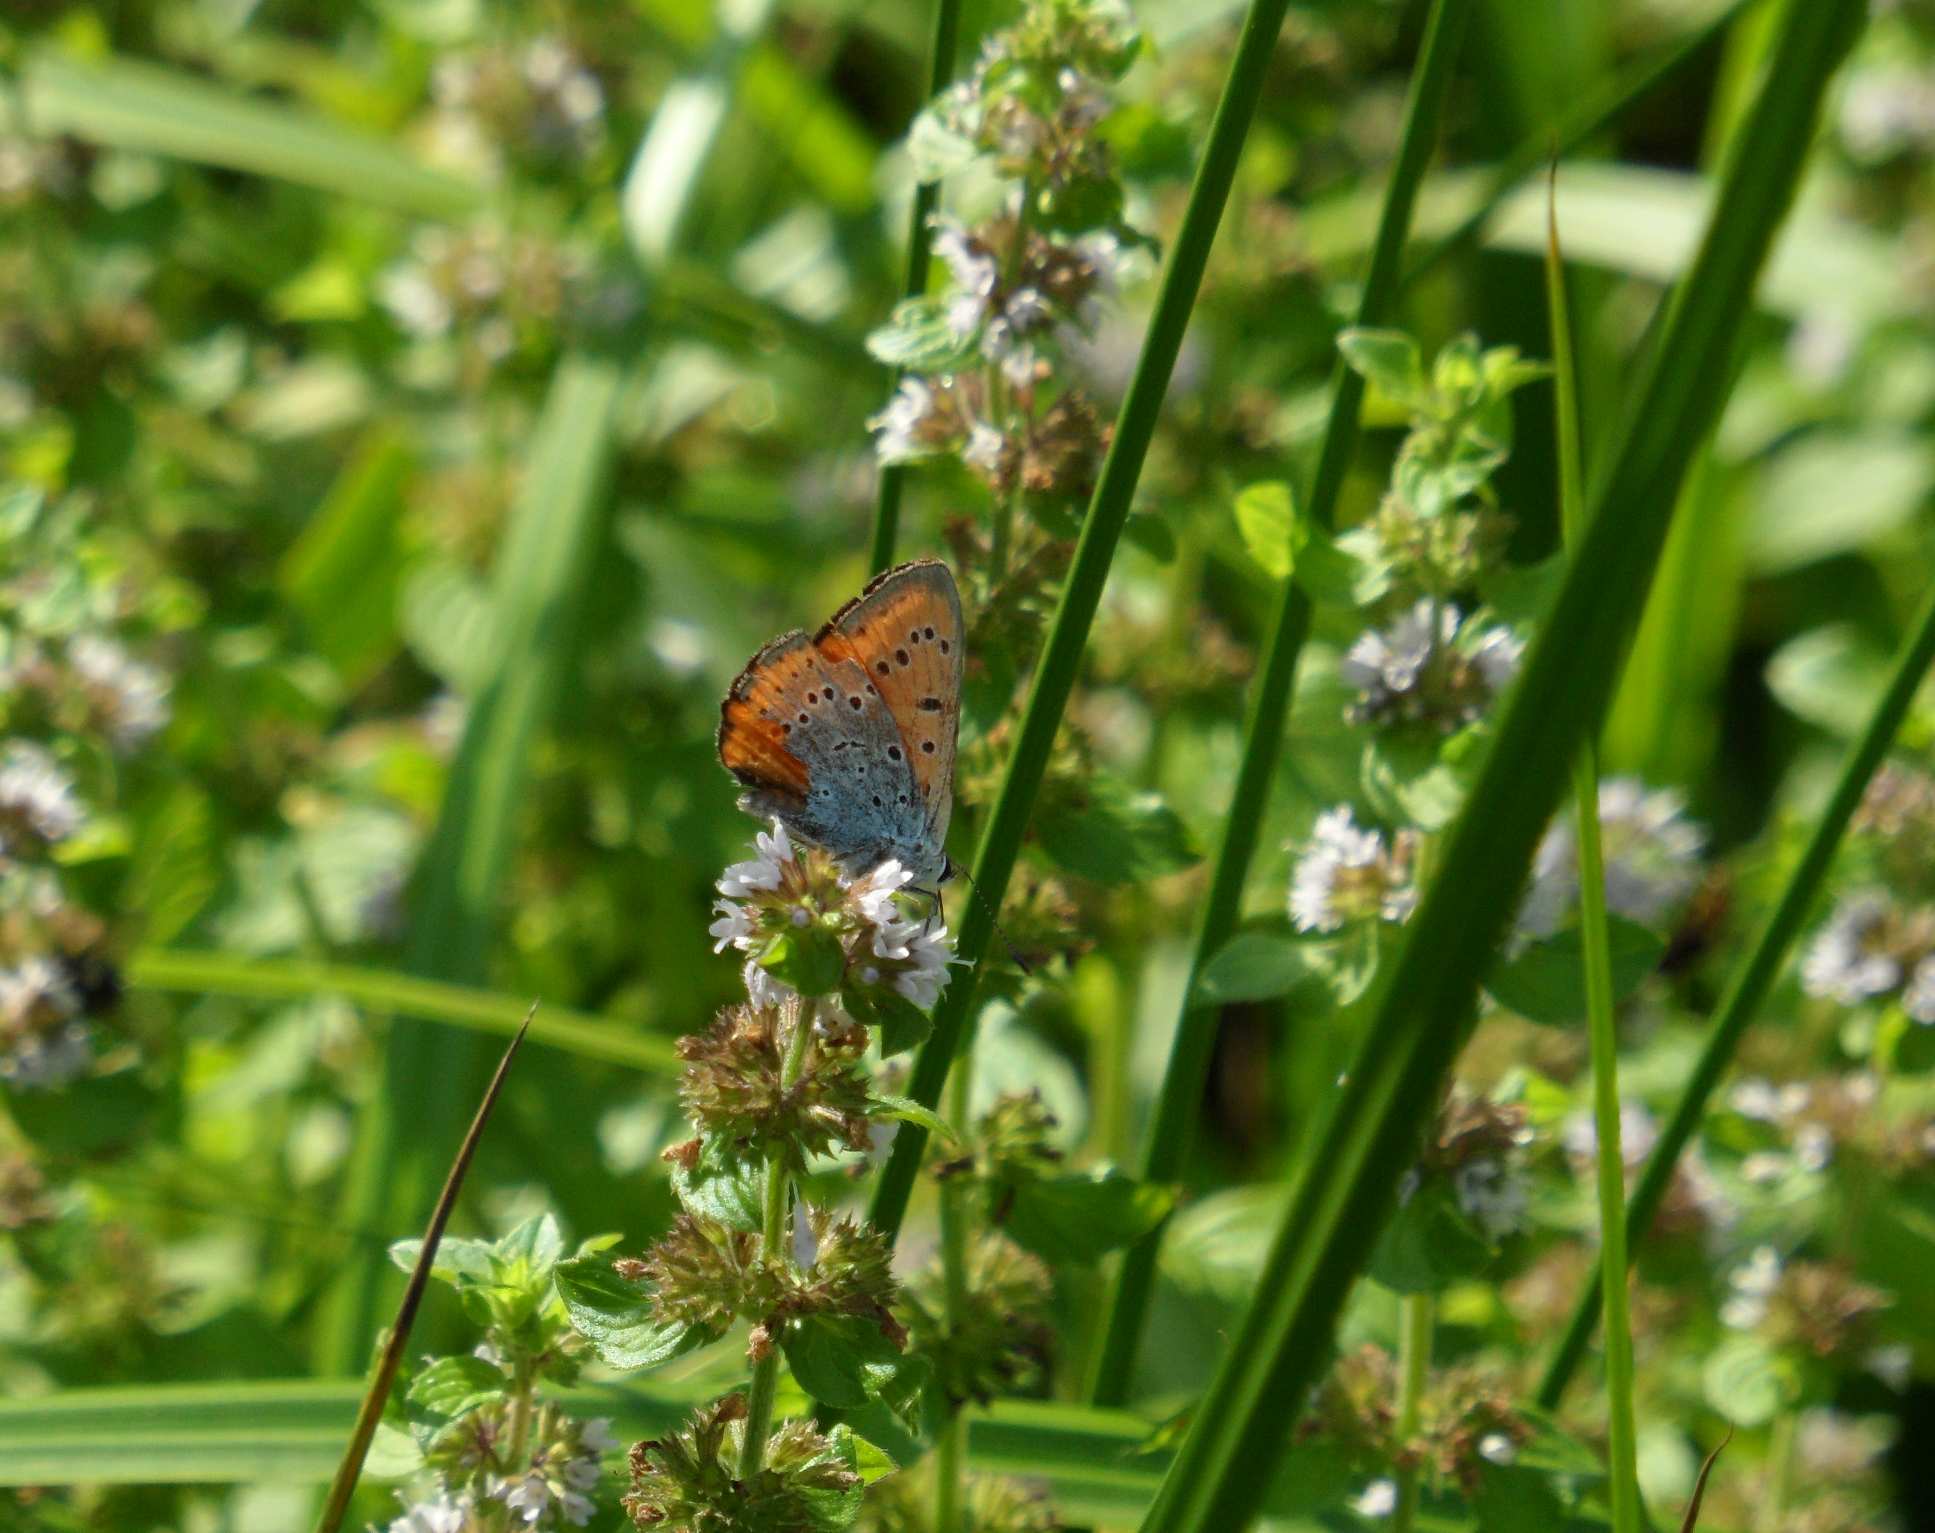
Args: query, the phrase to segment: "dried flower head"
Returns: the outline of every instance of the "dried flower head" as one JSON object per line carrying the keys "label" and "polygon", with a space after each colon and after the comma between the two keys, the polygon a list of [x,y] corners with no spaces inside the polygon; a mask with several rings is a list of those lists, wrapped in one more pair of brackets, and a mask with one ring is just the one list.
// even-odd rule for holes
{"label": "dried flower head", "polygon": [[956,1405],[1024,1390],[1039,1376],[1053,1336],[1048,1317],[1054,1284],[1046,1266],[1002,1235],[986,1234],[970,1246],[964,1265],[966,1294],[958,1327],[948,1325],[944,1272],[937,1261],[908,1282],[902,1293],[910,1351],[931,1361],[944,1396]]}
{"label": "dried flower head", "polygon": [[722,1009],[707,1032],[683,1036],[676,1047],[686,1066],[680,1081],[680,1097],[688,1115],[701,1133],[721,1136],[750,1157],[761,1161],[778,1151],[791,1171],[803,1172],[807,1159],[841,1148],[863,1152],[870,1145],[869,1086],[859,1069],[868,1041],[861,1028],[818,1029],[807,1044],[797,1079],[790,1086],[783,1083],[783,1064],[793,1028],[803,1024],[802,1006],[796,999],[777,1006],[741,1005]]}
{"label": "dried flower head", "polygon": [[632,1488],[623,1503],[638,1528],[676,1533],[816,1533],[850,1524],[859,1511],[861,1485],[852,1438],[844,1426],[822,1435],[805,1420],[788,1420],[771,1435],[759,1473],[744,1479],[735,1473],[742,1457],[746,1400],[737,1393],[696,1411],[683,1428],[668,1437],[636,1443],[630,1454]]}

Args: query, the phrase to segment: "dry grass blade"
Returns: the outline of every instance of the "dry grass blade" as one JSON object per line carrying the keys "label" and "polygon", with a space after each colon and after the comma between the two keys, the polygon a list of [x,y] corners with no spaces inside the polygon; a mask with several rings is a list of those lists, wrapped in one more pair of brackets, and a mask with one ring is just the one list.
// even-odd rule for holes
{"label": "dry grass blade", "polygon": [[503,1055],[485,1091],[448,1174],[427,1227],[415,1267],[411,1273],[373,1377],[361,1405],[349,1444],[316,1525],[317,1533],[335,1533],[341,1526],[396,1374],[401,1363],[443,1233],[482,1134],[518,1050],[538,1009],[534,1001]]}
{"label": "dry grass blade", "polygon": [[1725,1436],[1705,1458],[1697,1475],[1695,1485],[1680,1527],[1680,1533],[1692,1533],[1696,1526],[1709,1476],[1720,1454],[1730,1444],[1734,1429],[1729,1425]]}

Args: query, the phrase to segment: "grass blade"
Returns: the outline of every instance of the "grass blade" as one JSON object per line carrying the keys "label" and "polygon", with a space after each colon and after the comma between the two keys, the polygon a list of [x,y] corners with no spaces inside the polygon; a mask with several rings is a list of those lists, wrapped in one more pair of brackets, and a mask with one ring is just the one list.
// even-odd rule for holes
{"label": "grass blade", "polygon": [[[932,1035],[916,1058],[908,1093],[927,1107],[936,1105],[949,1067],[965,1035],[979,965],[992,935],[992,913],[1005,894],[1136,485],[1261,91],[1288,0],[1252,0],[1173,246],[1167,259],[1155,307],[1078,542],[1073,560],[1026,703],[1017,738],[971,872],[984,897],[968,903],[957,951],[964,964],[936,1009]],[[904,1124],[874,1191],[869,1217],[890,1235],[898,1231],[924,1150],[927,1131]]]}
{"label": "grass blade", "polygon": [[1365,1042],[1307,1159],[1251,1303],[1144,1527],[1164,1533],[1204,1533],[1241,1526],[1256,1512],[1262,1487],[1254,1466],[1267,1462],[1292,1426],[1323,1366],[1339,1310],[1390,1210],[1396,1187],[1468,1027],[1480,980],[1511,910],[1571,759],[1604,710],[1623,643],[1639,612],[1662,545],[1685,464],[1716,420],[1756,278],[1797,185],[1826,83],[1864,18],[1861,0],[1813,0],[1788,9],[1770,72],[1739,142],[1752,150],[1730,157],[1710,227],[1691,271],[1671,298],[1656,358],[1641,380],[1591,502],[1595,514],[1498,725],[1497,734],[1375,1008]]}
{"label": "grass blade", "polygon": [[[1625,1275],[1627,1264],[1617,1040],[1603,854],[1600,831],[1598,751],[1590,735],[1580,746],[1573,768],[1583,970],[1592,1076],[1598,1203],[1607,1354],[1606,1378],[1610,1499],[1614,1533],[1636,1533],[1643,1518],[1637,1479],[1633,1391],[1634,1359]],[[1584,530],[1584,501],[1579,394],[1564,264],[1560,248],[1555,195],[1556,165],[1548,185],[1548,241],[1545,270],[1556,393],[1560,518],[1566,547],[1575,553]]]}
{"label": "grass blade", "polygon": [[[1848,752],[1835,785],[1799,861],[1752,946],[1732,976],[1715,1013],[1699,1057],[1631,1194],[1626,1219],[1627,1241],[1635,1243],[1645,1234],[1669,1186],[1678,1160],[1696,1130],[1745,1029],[1778,976],[1787,953],[1815,901],[1849,821],[1905,719],[1917,691],[1935,660],[1935,594],[1933,590],[1923,603],[1885,689],[1859,739]],[[1585,1352],[1598,1306],[1598,1280],[1595,1276],[1582,1294],[1542,1376],[1536,1397],[1541,1406],[1555,1405]]]}
{"label": "grass blade", "polygon": [[[1216,1010],[1193,1004],[1202,970],[1234,932],[1270,786],[1276,770],[1297,662],[1310,623],[1310,607],[1302,589],[1287,579],[1246,722],[1243,753],[1195,940],[1188,981],[1139,1169],[1143,1179],[1167,1183],[1180,1177],[1189,1153],[1214,1039]],[[1471,0],[1438,0],[1431,13],[1411,88],[1398,155],[1387,192],[1355,322],[1375,326],[1388,316],[1396,298],[1399,268],[1417,194],[1431,157],[1455,57],[1473,8]],[[1160,1226],[1126,1252],[1111,1286],[1091,1395],[1100,1404],[1122,1404],[1127,1398],[1164,1227]],[[1307,516],[1319,526],[1328,527],[1357,438],[1363,383],[1361,376],[1339,364],[1333,371],[1332,402]]]}
{"label": "grass blade", "polygon": [[[494,672],[475,697],[435,830],[418,867],[405,967],[418,978],[473,986],[481,981],[535,742],[554,712],[571,649],[571,621],[604,535],[608,498],[604,489],[620,370],[613,360],[575,352],[561,359],[552,381],[497,565],[494,604],[500,642]],[[381,1083],[362,1115],[343,1221],[350,1226],[403,1229],[413,1226],[435,1185],[434,1146],[450,1141],[481,1081],[484,1057],[474,1043],[415,1021],[399,1020],[390,1031]],[[318,1360],[326,1372],[353,1367],[376,1314],[378,1284],[387,1276],[380,1257],[366,1257],[345,1269],[319,1320]]]}
{"label": "grass blade", "polygon": [[[525,1009],[521,1002],[497,992],[436,981],[380,969],[299,959],[263,958],[210,951],[152,948],[137,951],[128,962],[125,979],[133,987],[169,992],[223,995],[244,999],[293,1000],[327,993],[380,1012],[492,1034],[515,1034]],[[591,1014],[549,1006],[529,1028],[530,1041],[590,1059],[670,1077],[680,1068],[669,1040]]]}
{"label": "grass blade", "polygon": [[428,218],[460,217],[481,208],[485,195],[480,185],[418,163],[392,144],[283,104],[252,98],[229,88],[150,63],[112,58],[86,63],[53,50],[39,50],[28,57],[19,88],[24,122],[32,133],[50,136],[66,134],[91,143],[257,174]]}
{"label": "grass blade", "polygon": [[533,1001],[518,1032],[512,1037],[489,1083],[447,1175],[376,1368],[363,1399],[348,1444],[316,1524],[317,1533],[334,1533],[340,1528],[410,1338],[416,1314],[429,1279],[438,1246],[475,1151],[513,1061],[538,1007]]}
{"label": "grass blade", "polygon": [[[869,566],[878,572],[893,564],[907,464],[892,463],[879,466]],[[916,187],[910,218],[904,296],[910,299],[925,294],[929,274],[931,239],[930,220],[938,207],[939,183],[922,183]],[[952,76],[959,29],[961,0],[936,0],[926,100],[931,100],[945,88]],[[897,389],[903,370],[896,368],[890,376],[889,389]]]}

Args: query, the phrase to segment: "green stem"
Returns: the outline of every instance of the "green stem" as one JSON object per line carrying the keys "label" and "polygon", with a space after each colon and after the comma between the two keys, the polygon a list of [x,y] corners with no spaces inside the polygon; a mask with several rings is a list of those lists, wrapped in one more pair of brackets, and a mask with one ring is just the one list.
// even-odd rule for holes
{"label": "green stem", "polygon": [[535,1383],[530,1358],[521,1358],[516,1362],[511,1392],[512,1405],[508,1435],[508,1447],[505,1463],[506,1470],[520,1474],[526,1467]]}
{"label": "green stem", "polygon": [[[1434,1327],[1434,1298],[1429,1292],[1404,1295],[1400,1308],[1399,1387],[1394,1435],[1401,1451],[1409,1452],[1421,1426],[1423,1397],[1429,1377]],[[1397,1497],[1389,1533],[1412,1533],[1419,1507],[1422,1461],[1409,1456],[1396,1475]]]}
{"label": "green stem", "polygon": [[[1301,587],[1287,579],[1251,702],[1241,763],[1196,934],[1189,977],[1139,1169],[1144,1180],[1176,1181],[1185,1169],[1215,1037],[1216,1011],[1192,1004],[1203,968],[1233,933],[1281,748],[1298,659],[1310,624],[1310,605]],[[1397,292],[1400,263],[1418,190],[1431,156],[1459,42],[1474,6],[1471,0],[1436,0],[1415,72],[1400,145],[1362,292],[1356,322],[1373,326],[1389,316]],[[1097,1404],[1121,1404],[1127,1399],[1163,1233],[1160,1226],[1125,1252],[1106,1302],[1107,1317],[1090,1393]],[[1340,364],[1334,367],[1331,408],[1307,513],[1313,525],[1328,529],[1356,443],[1364,380]]]}
{"label": "green stem", "polygon": [[[773,1336],[766,1355],[755,1364],[748,1390],[746,1422],[738,1478],[748,1481],[760,1472],[771,1427],[781,1357],[778,1336]],[[791,1206],[792,1179],[785,1166],[785,1149],[775,1146],[769,1154],[762,1213],[762,1258],[777,1252],[791,1253],[791,1241],[787,1224]],[[798,1082],[815,1027],[817,1004],[809,1000],[800,1002],[794,1030],[782,1065],[781,1088],[789,1089]]]}
{"label": "green stem", "polygon": [[[906,470],[905,464],[886,464],[879,471],[870,553],[870,567],[877,572],[893,564]],[[906,298],[917,298],[926,292],[929,272],[931,245],[930,222],[938,205],[940,184],[931,182],[918,185],[913,199],[907,245],[907,265],[903,289]],[[936,0],[929,63],[927,101],[940,94],[952,78],[959,28],[961,0]],[[897,368],[891,375],[890,390],[897,389],[903,372]]]}
{"label": "green stem", "polygon": [[1767,1461],[1771,1472],[1765,1498],[1755,1517],[1755,1533],[1782,1533],[1786,1525],[1786,1508],[1792,1494],[1798,1419],[1795,1410],[1785,1408],[1775,1417],[1770,1432]]}
{"label": "green stem", "polygon": [[[1617,1042],[1601,830],[1598,810],[1599,780],[1596,743],[1588,736],[1573,764],[1583,963],[1592,1074],[1604,1316],[1610,1494],[1613,1533],[1638,1533],[1642,1513],[1637,1480],[1632,1341],[1626,1279],[1627,1255]],[[1555,374],[1560,514],[1566,548],[1575,553],[1585,529],[1581,419],[1564,266],[1560,248],[1555,200],[1549,200],[1546,281]]]}
{"label": "green stem", "polygon": [[[928,1107],[935,1103],[974,1002],[980,962],[992,938],[992,912],[1005,894],[1136,486],[1261,91],[1288,0],[1252,0],[1175,240],[1170,250],[1153,314],[1077,544],[1076,551],[1023,712],[1018,737],[971,871],[983,897],[968,904],[956,953],[964,962],[934,1016],[933,1034],[917,1056],[908,1093]],[[904,1124],[871,1200],[870,1220],[892,1236],[900,1227],[925,1147],[926,1131]]]}
{"label": "green stem", "polygon": [[[941,1249],[947,1329],[951,1340],[959,1337],[966,1325],[969,1298],[967,1264],[970,1182],[957,1176],[942,1184],[940,1200]],[[954,1408],[937,1441],[934,1533],[960,1533],[965,1449],[965,1418],[958,1403],[949,1402]],[[967,1133],[971,1106],[972,1049],[965,1049],[955,1061],[947,1083],[947,1117],[957,1132]]]}
{"label": "green stem", "polygon": [[[1872,777],[1894,739],[1920,685],[1935,660],[1935,589],[1931,589],[1898,656],[1890,680],[1863,732],[1844,760],[1839,778],[1794,871],[1748,953],[1730,979],[1691,1074],[1630,1196],[1625,1223],[1628,1242],[1636,1242],[1650,1225],[1671,1182],[1678,1159],[1692,1137],[1744,1031],[1779,974],[1784,957],[1815,902],[1839,842]],[[1542,1408],[1554,1408],[1584,1353],[1599,1306],[1596,1274],[1582,1293],[1541,1380],[1536,1398]]]}

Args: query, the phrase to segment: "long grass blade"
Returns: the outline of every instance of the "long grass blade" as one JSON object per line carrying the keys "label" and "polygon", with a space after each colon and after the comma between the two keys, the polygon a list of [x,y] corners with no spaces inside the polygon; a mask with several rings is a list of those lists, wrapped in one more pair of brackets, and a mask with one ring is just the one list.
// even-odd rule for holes
{"label": "long grass blade", "polygon": [[[475,986],[485,977],[487,949],[496,924],[498,892],[510,859],[535,743],[555,711],[571,650],[572,619],[605,533],[611,419],[622,374],[615,360],[574,352],[561,360],[552,380],[498,562],[493,593],[498,639],[494,668],[472,705],[437,824],[417,870],[405,967],[421,979]],[[486,1056],[470,1039],[455,1039],[439,1028],[402,1018],[391,1027],[380,1085],[362,1115],[343,1221],[352,1227],[408,1228],[436,1185],[435,1145],[449,1142],[481,1083]],[[378,1286],[388,1275],[377,1256],[349,1263],[319,1318],[318,1363],[327,1372],[351,1368],[376,1314]]]}
{"label": "long grass blade", "polygon": [[[932,1035],[916,1058],[908,1093],[929,1108],[936,1104],[975,999],[977,968],[992,938],[992,912],[1005,893],[1143,464],[1263,84],[1288,0],[1252,0],[1195,176],[1183,218],[1166,264],[1151,320],[1080,535],[1072,563],[1023,712],[1020,729],[971,872],[984,897],[968,904],[957,951],[964,963],[936,1009]],[[904,1123],[874,1192],[869,1218],[890,1235],[898,1231],[924,1150],[927,1131]]]}
{"label": "long grass blade", "polygon": [[[148,947],[132,954],[124,974],[131,987],[167,992],[229,996],[242,999],[291,1000],[330,994],[387,1015],[409,1017],[489,1034],[516,1034],[525,1005],[501,993],[372,968],[299,959],[263,958],[211,951]],[[590,1059],[669,1077],[680,1068],[670,1041],[587,1013],[549,1006],[530,1028],[530,1041]]]}
{"label": "long grass blade", "polygon": [[[1670,1185],[1680,1156],[1703,1120],[1708,1101],[1732,1059],[1742,1034],[1768,993],[1823,884],[1837,848],[1873,774],[1891,746],[1935,658],[1935,591],[1930,592],[1917,615],[1884,691],[1858,740],[1847,754],[1833,790],[1775,906],[1731,978],[1714,1015],[1699,1056],[1629,1198],[1626,1223],[1627,1241],[1636,1245],[1650,1225]],[[1555,1405],[1584,1355],[1599,1308],[1597,1276],[1589,1280],[1541,1378],[1536,1398],[1544,1406]]]}
{"label": "long grass blade", "polygon": [[1479,983],[1522,887],[1536,842],[1560,793],[1570,761],[1603,712],[1625,638],[1636,620],[1666,533],[1686,462],[1717,418],[1756,277],[1793,196],[1827,82],[1864,17],[1861,0],[1813,0],[1788,10],[1771,68],[1739,142],[1752,148],[1729,159],[1709,230],[1690,272],[1670,300],[1661,345],[1635,391],[1614,450],[1590,499],[1593,515],[1460,817],[1448,835],[1442,862],[1380,995],[1362,1049],[1315,1141],[1263,1269],[1258,1287],[1144,1528],[1169,1533],[1218,1533],[1244,1525],[1257,1510],[1262,1484],[1256,1472],[1288,1434],[1323,1366],[1338,1313],[1390,1210],[1397,1186],[1472,1018]]}
{"label": "long grass blade", "polygon": [[[893,563],[907,466],[892,462],[879,467],[869,561],[869,568],[880,571]],[[931,248],[931,220],[939,204],[939,183],[920,183],[915,190],[907,241],[907,265],[903,291],[906,298],[919,298],[927,289]],[[961,0],[935,0],[933,32],[930,48],[927,101],[939,94],[951,80],[958,43]],[[894,369],[889,388],[898,388],[902,370]]]}
{"label": "long grass blade", "polygon": [[485,200],[481,185],[418,163],[389,143],[287,105],[254,99],[229,88],[150,63],[114,58],[85,62],[45,48],[28,56],[19,85],[22,123],[35,135],[70,135],[85,142],[249,172],[429,218],[458,217],[479,209]]}
{"label": "long grass blade", "polygon": [[[1604,863],[1600,832],[1598,750],[1591,735],[1580,746],[1573,768],[1583,970],[1591,1064],[1602,1275],[1605,1302],[1607,1431],[1613,1533],[1636,1533],[1642,1517],[1636,1463],[1632,1338],[1624,1276],[1627,1265],[1617,1041]],[[1584,530],[1583,462],[1578,384],[1564,264],[1559,242],[1555,164],[1548,182],[1548,240],[1545,268],[1556,399],[1560,517],[1566,548],[1576,551]]]}
{"label": "long grass blade", "polygon": [[360,1406],[351,1436],[316,1524],[317,1533],[338,1533],[362,1471],[368,1450],[408,1345],[415,1317],[428,1282],[438,1246],[475,1151],[515,1057],[538,1007],[533,1001],[522,1024],[504,1051],[448,1172],[372,1378]]}
{"label": "long grass blade", "polygon": [[[1214,1040],[1215,1009],[1194,1005],[1197,983],[1205,967],[1235,929],[1269,791],[1277,767],[1298,657],[1309,627],[1310,605],[1301,588],[1286,579],[1278,613],[1250,705],[1239,769],[1196,933],[1190,970],[1141,1161],[1142,1177],[1168,1183],[1181,1175],[1190,1149]],[[1427,26],[1411,86],[1397,160],[1390,180],[1357,315],[1357,324],[1374,325],[1386,320],[1396,299],[1399,269],[1418,189],[1431,158],[1459,44],[1473,9],[1472,0],[1436,0]],[[1122,1404],[1128,1394],[1164,1227],[1159,1226],[1124,1255],[1110,1289],[1090,1395],[1098,1404]],[[1307,514],[1317,526],[1328,527],[1357,438],[1363,383],[1358,374],[1340,365],[1333,371],[1331,407]]]}

